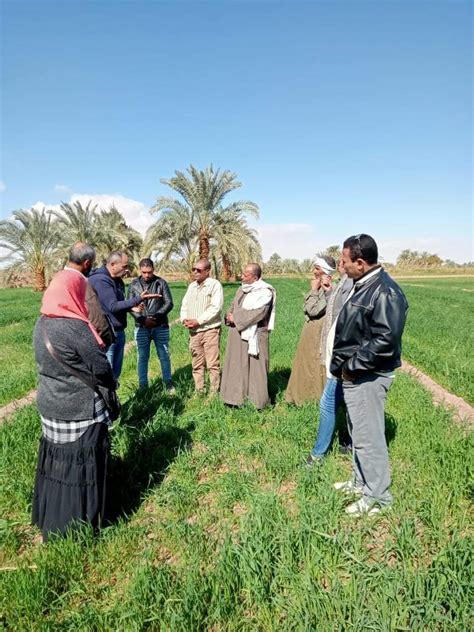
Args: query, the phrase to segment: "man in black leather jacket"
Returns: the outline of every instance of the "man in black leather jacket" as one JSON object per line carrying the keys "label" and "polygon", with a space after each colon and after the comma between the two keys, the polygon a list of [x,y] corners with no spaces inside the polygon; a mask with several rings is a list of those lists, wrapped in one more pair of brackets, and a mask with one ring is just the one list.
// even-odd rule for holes
{"label": "man in black leather jacket", "polygon": [[154,263],[149,257],[141,260],[139,264],[140,274],[129,286],[128,297],[133,298],[141,295],[145,292],[152,295],[160,295],[155,298],[144,300],[143,307],[130,311],[135,320],[135,337],[138,353],[138,368],[139,388],[144,388],[148,386],[148,368],[151,342],[154,342],[161,368],[163,380],[167,389],[172,389],[171,366],[169,348],[169,332],[168,313],[173,309],[173,301],[169,287],[164,279],[154,274]]}
{"label": "man in black leather jacket", "polygon": [[354,516],[378,513],[382,506],[388,505],[393,501],[389,489],[391,481],[385,431],[384,407],[387,394],[394,377],[394,370],[401,365],[401,337],[404,329],[408,304],[401,289],[378,263],[378,248],[373,238],[365,233],[347,238],[343,245],[342,262],[348,277],[354,279],[354,288],[342,309],[329,335],[334,337],[333,350],[330,370],[333,375],[342,380],[343,389],[353,446],[354,475],[352,480],[334,484],[336,488],[346,493],[361,495],[360,499],[346,508],[347,513]]}

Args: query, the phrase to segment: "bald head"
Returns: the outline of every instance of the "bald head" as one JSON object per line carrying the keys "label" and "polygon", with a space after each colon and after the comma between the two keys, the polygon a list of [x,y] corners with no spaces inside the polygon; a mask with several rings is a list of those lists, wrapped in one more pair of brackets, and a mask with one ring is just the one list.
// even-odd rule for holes
{"label": "bald head", "polygon": [[95,250],[91,245],[83,242],[76,242],[71,248],[69,254],[69,262],[71,262],[79,265],[83,263],[84,261],[89,260],[94,263],[96,255]]}
{"label": "bald head", "polygon": [[193,277],[196,282],[200,285],[205,282],[205,281],[209,276],[211,268],[211,265],[208,259],[199,259],[196,263],[192,269]]}
{"label": "bald head", "polygon": [[209,260],[204,258],[205,259],[200,259],[195,265],[201,267],[206,270],[210,270],[211,269],[211,265]]}
{"label": "bald head", "polygon": [[89,244],[82,242],[77,242],[70,248],[67,266],[77,270],[86,276],[89,274],[91,269],[94,264],[96,256],[95,249]]}
{"label": "bald head", "polygon": [[260,265],[256,263],[251,263],[246,265],[242,272],[242,282],[246,284],[251,284],[255,282],[260,279],[262,274],[262,270]]}
{"label": "bald head", "polygon": [[112,251],[108,256],[106,262],[106,267],[113,279],[114,278],[121,278],[125,276],[128,272],[128,265],[129,259],[127,254],[123,251]]}

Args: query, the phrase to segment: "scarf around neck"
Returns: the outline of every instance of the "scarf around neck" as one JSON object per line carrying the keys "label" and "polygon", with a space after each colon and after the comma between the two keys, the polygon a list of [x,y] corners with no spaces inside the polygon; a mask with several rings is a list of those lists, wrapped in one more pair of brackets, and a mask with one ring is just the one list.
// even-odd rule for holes
{"label": "scarf around neck", "polygon": [[100,346],[105,347],[104,343],[89,319],[89,314],[86,302],[86,296],[87,280],[83,275],[74,270],[63,270],[55,274],[50,284],[44,293],[40,312],[45,316],[53,318],[70,318],[80,320],[86,323]]}

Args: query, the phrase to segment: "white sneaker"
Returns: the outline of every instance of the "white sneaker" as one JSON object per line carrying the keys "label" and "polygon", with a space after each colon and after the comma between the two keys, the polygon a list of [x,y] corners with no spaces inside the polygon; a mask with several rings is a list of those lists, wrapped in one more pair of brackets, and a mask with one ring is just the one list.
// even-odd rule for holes
{"label": "white sneaker", "polygon": [[340,482],[336,482],[333,486],[335,490],[340,491],[347,495],[355,494],[356,495],[362,495],[363,491],[363,487],[360,485],[356,485],[352,479],[348,481]]}
{"label": "white sneaker", "polygon": [[369,516],[374,515],[380,513],[381,508],[374,503],[374,501],[366,497],[362,497],[362,498],[346,507],[345,513],[353,517],[359,517],[363,515],[367,515]]}

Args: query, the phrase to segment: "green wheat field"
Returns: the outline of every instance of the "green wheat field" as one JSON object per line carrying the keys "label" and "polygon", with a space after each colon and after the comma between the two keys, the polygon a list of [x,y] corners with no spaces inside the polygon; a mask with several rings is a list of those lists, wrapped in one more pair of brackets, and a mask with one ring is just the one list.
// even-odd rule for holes
{"label": "green wheat field", "polygon": [[[149,365],[155,380],[145,394],[136,394],[136,353],[133,347],[126,356],[120,391],[124,406],[123,416],[111,431],[112,453],[109,482],[112,523],[96,538],[86,529],[77,536],[40,545],[37,530],[29,525],[35,463],[40,431],[39,417],[34,404],[20,410],[0,427],[0,625],[9,630],[73,631],[146,630],[186,631],[377,630],[473,630],[473,532],[472,523],[473,435],[464,425],[453,422],[451,411],[433,405],[431,395],[410,376],[398,373],[386,406],[386,430],[393,471],[394,506],[375,518],[352,519],[344,514],[345,501],[331,486],[350,475],[350,459],[334,449],[320,469],[308,470],[302,465],[316,434],[318,414],[317,403],[297,408],[284,404],[284,394],[303,321],[302,300],[307,280],[273,279],[278,294],[276,330],[271,335],[271,368],[269,378],[273,406],[259,413],[249,405],[239,409],[226,408],[220,401],[193,397],[187,333],[179,324],[171,329],[171,349],[176,395],[167,395],[162,389],[156,357]],[[404,338],[404,358],[473,405],[474,278],[413,279],[400,282],[411,306]],[[0,290],[0,406],[21,397],[35,387],[36,375],[30,340],[41,297],[30,290]],[[186,283],[171,283],[175,308],[170,318],[177,318]],[[238,285],[229,283],[225,288],[227,307]]]}

